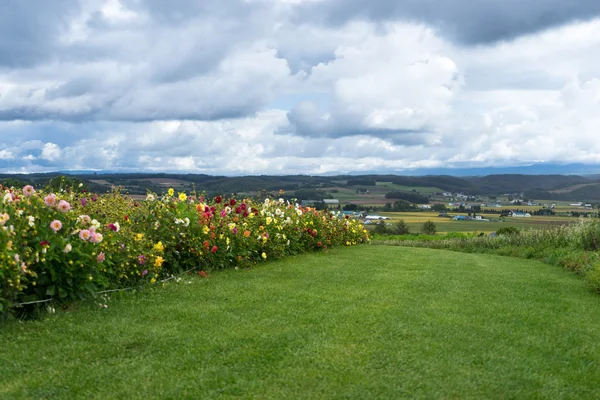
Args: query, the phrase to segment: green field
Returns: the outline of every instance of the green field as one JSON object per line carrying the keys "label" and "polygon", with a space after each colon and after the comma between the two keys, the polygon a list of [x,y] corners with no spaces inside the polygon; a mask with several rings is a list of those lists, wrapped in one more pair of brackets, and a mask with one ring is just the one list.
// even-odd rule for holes
{"label": "green field", "polygon": [[376,182],[377,186],[385,188],[389,191],[397,191],[412,192],[413,190],[418,193],[427,195],[438,192],[444,192],[444,190],[436,187],[412,186],[408,186],[400,185],[389,182]]}
{"label": "green field", "polygon": [[502,257],[384,246],[364,246],[293,257],[251,270],[231,270],[212,274],[208,279],[192,278],[149,291],[121,296],[108,301],[109,308],[100,308],[96,302],[37,321],[5,323],[0,332],[0,399],[48,398],[129,399],[178,398],[342,399],[417,398],[600,398],[600,298],[572,273],[538,262]]}

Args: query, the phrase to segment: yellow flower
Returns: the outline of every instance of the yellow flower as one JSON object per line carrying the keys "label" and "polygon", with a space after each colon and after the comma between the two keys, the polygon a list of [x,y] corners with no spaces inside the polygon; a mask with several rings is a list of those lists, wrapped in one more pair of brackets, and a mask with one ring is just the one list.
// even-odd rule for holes
{"label": "yellow flower", "polygon": [[137,234],[136,235],[135,240],[139,241],[143,239],[144,235],[143,233],[139,233]]}
{"label": "yellow flower", "polygon": [[153,248],[153,249],[157,251],[162,252],[164,251],[164,247],[161,241],[160,241],[154,245]]}
{"label": "yellow flower", "polygon": [[267,256],[265,252],[264,251],[261,255],[261,256],[263,259],[267,259]]}
{"label": "yellow flower", "polygon": [[161,256],[157,256],[154,264],[157,267],[161,267],[164,261],[164,260]]}
{"label": "yellow flower", "polygon": [[151,280],[151,282],[153,285],[156,281],[157,280],[153,277]]}
{"label": "yellow flower", "polygon": [[272,220],[272,218],[271,217],[267,217],[266,220],[266,224],[269,225],[271,224]]}
{"label": "yellow flower", "polygon": [[209,230],[208,226],[205,225],[202,230],[203,230],[203,232],[204,234],[208,234]]}
{"label": "yellow flower", "polygon": [[169,188],[168,191],[169,196],[173,196],[174,194],[174,190],[173,188]]}
{"label": "yellow flower", "polygon": [[184,192],[180,193],[178,197],[179,197],[179,200],[183,202],[186,201],[187,197],[187,196]]}

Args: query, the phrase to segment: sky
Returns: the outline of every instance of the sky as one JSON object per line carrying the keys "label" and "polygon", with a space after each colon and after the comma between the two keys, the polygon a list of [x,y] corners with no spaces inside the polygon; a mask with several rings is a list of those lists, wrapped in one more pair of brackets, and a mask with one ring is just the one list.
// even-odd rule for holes
{"label": "sky", "polygon": [[273,174],[398,173],[423,169],[506,167],[546,163],[600,164],[600,2],[596,0],[133,0],[1,0],[0,5],[0,172],[37,172],[67,170],[186,172],[219,175]]}

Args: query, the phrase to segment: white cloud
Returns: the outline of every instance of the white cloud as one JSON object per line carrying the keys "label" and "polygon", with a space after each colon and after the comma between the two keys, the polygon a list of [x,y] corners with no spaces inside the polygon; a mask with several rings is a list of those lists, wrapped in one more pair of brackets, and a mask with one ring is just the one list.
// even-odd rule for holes
{"label": "white cloud", "polygon": [[41,158],[48,161],[56,161],[60,159],[62,151],[58,145],[49,142],[49,143],[44,144],[41,154]]}
{"label": "white cloud", "polygon": [[5,149],[1,150],[0,151],[0,160],[10,160],[15,158],[15,155],[11,152]]}

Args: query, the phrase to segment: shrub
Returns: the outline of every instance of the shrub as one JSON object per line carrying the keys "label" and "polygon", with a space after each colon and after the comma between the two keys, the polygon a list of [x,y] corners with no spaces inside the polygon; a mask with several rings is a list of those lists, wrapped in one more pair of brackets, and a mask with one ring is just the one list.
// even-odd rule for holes
{"label": "shrub", "polygon": [[423,225],[421,231],[425,234],[431,235],[435,235],[437,231],[437,229],[436,224],[432,221],[426,221]]}
{"label": "shrub", "polygon": [[409,228],[407,224],[406,224],[404,220],[399,220],[394,226],[394,233],[401,235],[409,234],[410,229]]}
{"label": "shrub", "polygon": [[505,227],[498,229],[496,232],[497,235],[518,235],[520,231],[519,230],[518,228],[514,227]]}
{"label": "shrub", "polygon": [[384,221],[383,220],[377,222],[374,229],[374,232],[378,234],[384,235],[389,233],[389,231]]}

